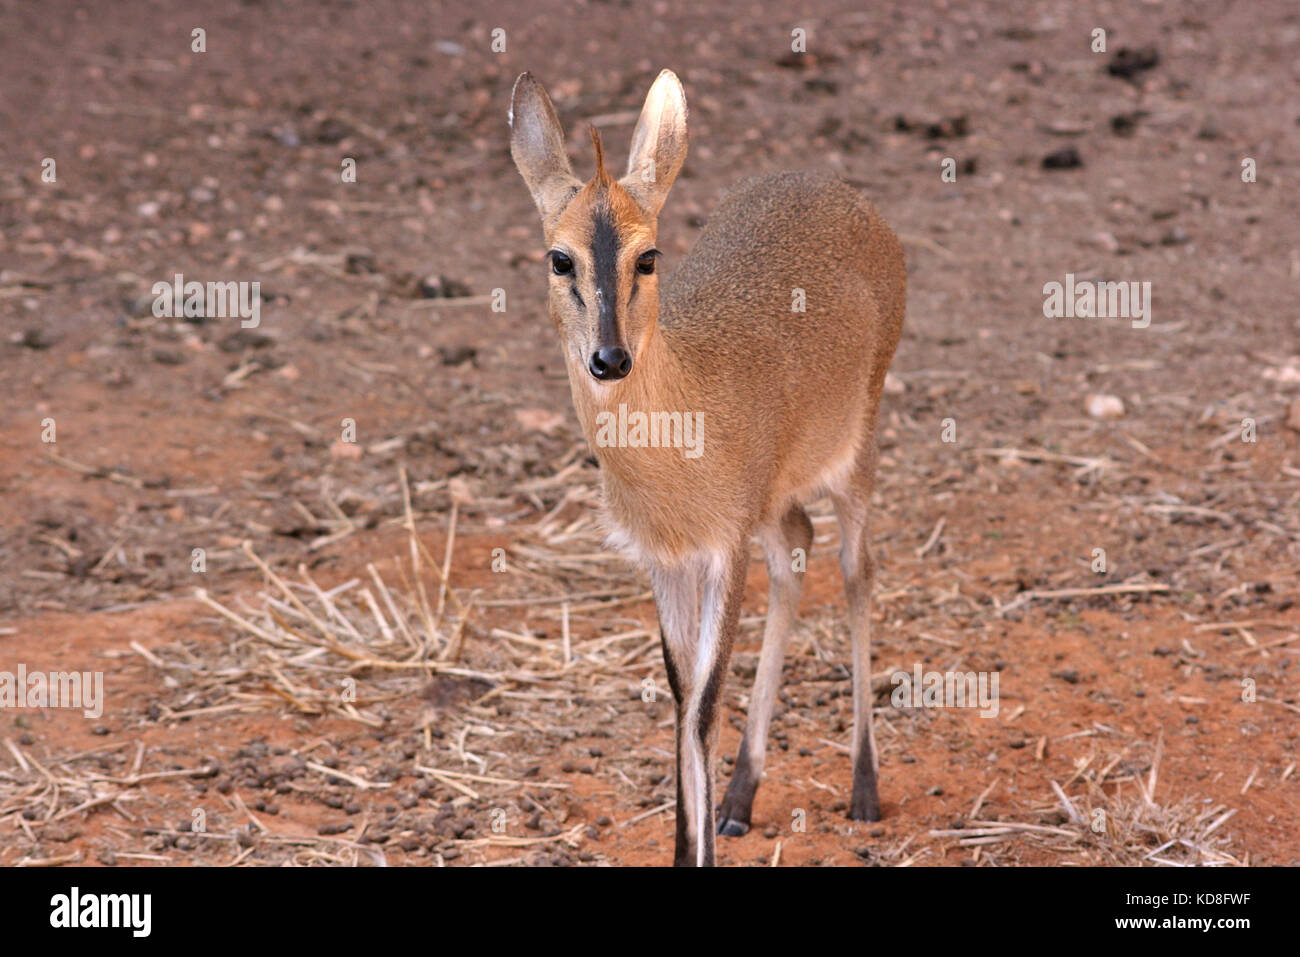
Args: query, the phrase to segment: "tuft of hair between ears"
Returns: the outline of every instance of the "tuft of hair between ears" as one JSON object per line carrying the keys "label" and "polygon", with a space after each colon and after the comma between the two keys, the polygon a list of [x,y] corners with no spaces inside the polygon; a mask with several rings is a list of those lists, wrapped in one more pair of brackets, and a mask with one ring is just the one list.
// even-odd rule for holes
{"label": "tuft of hair between ears", "polygon": [[590,130],[595,152],[596,164],[596,182],[605,188],[613,184],[613,179],[605,168],[603,146],[602,140],[598,129],[593,125]]}

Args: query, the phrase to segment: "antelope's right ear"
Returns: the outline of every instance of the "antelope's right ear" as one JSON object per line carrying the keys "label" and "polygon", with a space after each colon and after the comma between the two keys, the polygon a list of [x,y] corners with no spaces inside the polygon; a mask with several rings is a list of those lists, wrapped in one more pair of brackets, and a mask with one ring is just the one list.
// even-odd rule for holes
{"label": "antelope's right ear", "polygon": [[685,160],[687,148],[687,105],[681,83],[673,71],[665,69],[659,75],[650,89],[634,130],[627,175],[620,181],[649,217],[654,218],[658,216],[669,191]]}
{"label": "antelope's right ear", "polygon": [[509,120],[511,128],[511,153],[516,166],[530,191],[546,226],[559,214],[582,185],[573,174],[565,150],[564,135],[552,103],[543,86],[525,71],[515,81]]}

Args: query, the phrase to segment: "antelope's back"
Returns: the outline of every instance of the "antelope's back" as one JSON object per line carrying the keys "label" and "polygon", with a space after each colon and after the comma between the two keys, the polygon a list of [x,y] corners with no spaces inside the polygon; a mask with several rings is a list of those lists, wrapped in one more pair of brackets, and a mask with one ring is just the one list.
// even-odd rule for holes
{"label": "antelope's back", "polygon": [[825,378],[847,377],[861,381],[865,368],[881,383],[901,330],[905,293],[905,270],[902,249],[893,231],[859,192],[831,174],[799,170],[743,179],[725,194],[685,261],[668,277],[662,292],[661,321],[665,332],[687,351],[707,353],[720,369],[734,368],[739,361],[752,377],[756,367],[782,378],[814,372]]}

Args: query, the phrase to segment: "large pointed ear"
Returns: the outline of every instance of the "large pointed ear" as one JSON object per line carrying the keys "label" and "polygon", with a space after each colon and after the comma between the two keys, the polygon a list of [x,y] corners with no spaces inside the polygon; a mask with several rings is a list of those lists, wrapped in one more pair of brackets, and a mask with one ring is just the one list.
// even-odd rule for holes
{"label": "large pointed ear", "polygon": [[512,157],[539,209],[544,223],[549,224],[582,185],[572,173],[565,149],[564,135],[551,100],[542,85],[526,72],[518,77],[513,89],[510,116]]}
{"label": "large pointed ear", "polygon": [[650,218],[657,217],[669,191],[684,162],[687,149],[687,106],[681,83],[672,71],[665,69],[659,75],[649,91],[633,135],[627,175],[620,182]]}

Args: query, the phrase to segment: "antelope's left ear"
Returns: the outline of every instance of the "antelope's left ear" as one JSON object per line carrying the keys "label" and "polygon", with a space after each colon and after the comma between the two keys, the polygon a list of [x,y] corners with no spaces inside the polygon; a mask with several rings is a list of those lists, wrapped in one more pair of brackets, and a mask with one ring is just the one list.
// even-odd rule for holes
{"label": "antelope's left ear", "polygon": [[544,87],[526,71],[517,78],[513,91],[510,115],[512,157],[532,195],[544,222],[548,227],[582,185],[572,173],[565,148],[564,135],[553,105]]}
{"label": "antelope's left ear", "polygon": [[669,191],[685,160],[687,149],[687,105],[681,83],[672,71],[666,69],[661,72],[649,91],[633,135],[627,175],[619,182],[652,219],[658,216]]}

